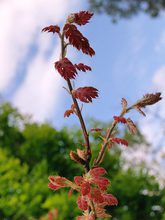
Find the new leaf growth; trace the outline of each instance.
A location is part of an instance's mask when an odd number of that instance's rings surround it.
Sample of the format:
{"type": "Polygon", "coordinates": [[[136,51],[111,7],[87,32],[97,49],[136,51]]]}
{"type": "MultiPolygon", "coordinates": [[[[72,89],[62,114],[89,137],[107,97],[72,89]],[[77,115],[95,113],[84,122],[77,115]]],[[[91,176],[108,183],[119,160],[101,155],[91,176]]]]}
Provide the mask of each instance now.
{"type": "Polygon", "coordinates": [[[105,152],[107,148],[110,149],[115,144],[120,144],[128,147],[128,141],[115,136],[114,136],[113,132],[118,123],[122,123],[124,126],[126,125],[131,134],[135,134],[137,129],[135,123],[129,118],[124,117],[130,110],[135,109],[139,111],[142,115],[146,114],[141,110],[149,105],[154,104],[161,100],[161,93],[149,94],[144,95],[142,99],[139,100],[129,107],[126,99],[122,97],[122,107],[120,115],[113,117],[113,121],[111,125],[107,130],[105,136],[102,135],[102,129],[98,128],[90,128],[91,132],[98,132],[98,136],[100,136],[102,140],[99,152],[92,165],[91,163],[92,153],[91,145],[89,139],[90,132],[87,131],[85,123],[82,114],[82,108],[79,107],[79,102],[88,103],[92,103],[93,99],[98,98],[98,90],[92,86],[88,86],[76,88],[73,89],[73,80],[78,77],[78,71],[92,71],[91,67],[83,63],[75,64],[72,63],[67,56],[67,47],[72,46],[83,53],[90,56],[95,55],[95,51],[91,46],[88,39],[82,34],[76,25],[80,26],[85,25],[89,22],[93,15],[93,13],[86,11],[81,11],[78,13],[74,13],[68,16],[68,17],[62,29],[57,25],[53,25],[43,28],[42,32],[51,32],[59,37],[61,44],[61,54],[59,60],[54,62],[55,68],[60,75],[66,81],[68,88],[64,87],[68,92],[72,99],[71,107],[64,112],[64,117],[69,117],[73,114],[78,117],[84,138],[84,143],[81,145],[85,148],[70,152],[70,159],[84,167],[84,173],[80,176],[75,176],[73,182],[64,177],[56,176],[50,176],[49,179],[50,183],[48,185],[49,188],[56,191],[61,188],[69,187],[69,196],[74,189],[78,193],[77,202],[78,207],[83,211],[82,215],[77,217],[78,220],[94,220],[98,218],[112,217],[106,213],[106,206],[112,206],[118,204],[117,198],[107,192],[110,182],[104,175],[108,172],[102,167],[100,165],[104,159],[105,152]]]}

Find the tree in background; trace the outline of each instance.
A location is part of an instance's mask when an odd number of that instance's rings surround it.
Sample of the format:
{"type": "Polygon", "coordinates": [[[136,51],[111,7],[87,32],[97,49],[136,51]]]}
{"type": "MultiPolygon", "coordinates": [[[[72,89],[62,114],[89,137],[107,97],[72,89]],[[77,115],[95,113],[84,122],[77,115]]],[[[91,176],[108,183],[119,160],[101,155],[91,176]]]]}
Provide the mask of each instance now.
{"type": "MultiPolygon", "coordinates": [[[[76,205],[76,195],[74,194],[69,199],[67,191],[55,192],[53,195],[47,187],[47,176],[51,173],[67,176],[71,178],[81,171],[80,167],[75,168],[69,157],[61,158],[61,152],[70,151],[82,141],[82,137],[81,130],[76,128],[72,129],[63,129],[58,131],[49,124],[39,124],[35,123],[27,116],[22,115],[8,103],[0,103],[0,133],[5,135],[5,138],[1,138],[0,151],[0,219],[11,220],[48,220],[49,215],[54,214],[54,220],[65,220],[63,219],[73,220],[75,215],[80,213],[76,205]],[[15,142],[12,130],[17,131],[16,137],[22,137],[15,142]],[[61,169],[62,163],[65,163],[65,169],[61,169]],[[14,123],[9,123],[11,117],[14,123]],[[67,148],[63,149],[65,144],[67,144],[67,148]],[[34,156],[32,153],[34,150],[34,156]]],[[[164,220],[165,204],[165,189],[163,185],[162,189],[157,179],[153,176],[143,167],[130,167],[130,169],[124,169],[124,165],[128,162],[122,158],[122,150],[116,145],[106,156],[103,165],[108,172],[108,176],[111,180],[110,192],[118,196],[119,205],[114,208],[106,206],[106,210],[114,216],[113,220],[134,220],[144,219],[158,220],[156,219],[164,220]]],[[[131,149],[135,144],[144,142],[144,137],[140,134],[133,138],[125,130],[121,136],[127,136],[127,140],[131,143],[131,149]]],[[[98,152],[100,143],[100,139],[96,133],[92,133],[91,141],[93,148],[94,158],[98,152]]],[[[110,123],[107,124],[93,120],[88,123],[88,127],[109,127],[110,123]]]]}
{"type": "Polygon", "coordinates": [[[159,16],[162,11],[164,11],[165,7],[165,0],[89,0],[90,8],[92,10],[95,12],[100,13],[105,13],[111,16],[113,21],[116,21],[120,19],[121,18],[129,18],[140,13],[144,13],[154,18],[159,16]]]}

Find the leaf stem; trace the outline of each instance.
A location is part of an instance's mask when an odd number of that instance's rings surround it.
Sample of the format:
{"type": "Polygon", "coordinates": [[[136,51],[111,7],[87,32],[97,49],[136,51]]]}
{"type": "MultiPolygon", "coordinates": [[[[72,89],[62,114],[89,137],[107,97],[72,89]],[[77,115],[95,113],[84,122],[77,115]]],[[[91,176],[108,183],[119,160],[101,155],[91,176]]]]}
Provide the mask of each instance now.
{"type": "MultiPolygon", "coordinates": [[[[109,138],[111,137],[113,131],[118,123],[118,122],[114,120],[111,125],[111,127],[107,129],[107,133],[105,138],[104,141],[104,142],[98,155],[97,159],[94,160],[94,162],[93,167],[97,167],[103,160],[104,159],[105,151],[109,142],[109,138]]],[[[127,113],[133,108],[133,105],[131,106],[130,107],[126,109],[122,109],[122,110],[119,117],[122,117],[127,113]]]]}
{"type": "MultiPolygon", "coordinates": [[[[84,120],[79,106],[77,101],[74,97],[72,93],[73,89],[72,85],[70,80],[68,78],[67,82],[70,93],[72,97],[72,99],[76,109],[77,115],[79,119],[81,126],[84,138],[86,149],[86,160],[85,169],[87,173],[90,169],[90,165],[89,165],[91,158],[91,149],[89,141],[89,136],[87,132],[86,126],[84,120]]],[[[69,45],[65,43],[64,38],[64,33],[62,33],[60,38],[61,40],[61,58],[63,59],[65,57],[66,53],[66,45],[69,45]]]]}

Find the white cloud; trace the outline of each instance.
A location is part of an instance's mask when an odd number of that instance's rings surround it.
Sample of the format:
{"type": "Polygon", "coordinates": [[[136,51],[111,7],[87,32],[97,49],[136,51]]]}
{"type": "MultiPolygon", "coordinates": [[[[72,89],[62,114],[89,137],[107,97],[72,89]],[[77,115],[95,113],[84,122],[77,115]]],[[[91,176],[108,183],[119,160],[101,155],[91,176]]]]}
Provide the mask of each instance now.
{"type": "Polygon", "coordinates": [[[6,0],[0,2],[0,24],[1,28],[0,41],[0,67],[1,71],[0,78],[0,92],[2,94],[10,88],[14,79],[17,75],[17,69],[23,62],[26,57],[29,50],[29,46],[33,43],[35,36],[38,36],[36,41],[38,45],[38,51],[28,66],[26,74],[22,73],[26,76],[23,82],[13,95],[14,104],[19,107],[23,112],[27,112],[33,114],[35,119],[39,120],[48,118],[52,111],[55,103],[59,101],[58,97],[59,89],[61,85],[61,79],[56,76],[54,69],[53,64],[58,55],[58,47],[53,48],[53,54],[49,61],[44,59],[45,51],[50,48],[50,41],[51,35],[45,34],[38,34],[43,27],[52,24],[57,24],[65,19],[66,15],[74,11],[77,11],[80,6],[80,2],[75,0],[34,0],[6,0]]]}

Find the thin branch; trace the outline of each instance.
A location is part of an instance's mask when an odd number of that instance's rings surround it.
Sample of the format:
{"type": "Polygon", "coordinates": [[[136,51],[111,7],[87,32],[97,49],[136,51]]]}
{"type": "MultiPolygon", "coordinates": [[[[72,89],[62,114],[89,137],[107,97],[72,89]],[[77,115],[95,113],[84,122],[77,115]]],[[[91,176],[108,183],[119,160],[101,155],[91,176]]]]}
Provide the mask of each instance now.
{"type": "MultiPolygon", "coordinates": [[[[86,148],[86,163],[85,168],[87,173],[90,170],[89,163],[91,159],[91,150],[89,140],[89,135],[88,135],[84,120],[82,116],[82,114],[79,106],[77,101],[72,94],[72,92],[73,88],[70,80],[68,78],[67,82],[70,93],[72,97],[73,103],[75,104],[76,112],[77,110],[77,115],[79,119],[81,126],[84,137],[85,144],[86,148]]],[[[67,45],[69,44],[65,44],[64,37],[64,32],[61,36],[61,58],[63,59],[65,57],[66,51],[66,45],[67,45]]]]}
{"type": "MultiPolygon", "coordinates": [[[[93,167],[97,167],[103,160],[104,159],[105,151],[109,143],[109,138],[111,137],[112,133],[113,132],[115,128],[118,123],[118,122],[114,120],[111,125],[111,127],[107,129],[107,134],[104,140],[104,142],[98,155],[97,159],[94,160],[94,162],[93,167]]],[[[122,117],[132,109],[134,105],[132,105],[132,106],[124,110],[121,111],[123,112],[121,112],[119,117],[122,117]]]]}

